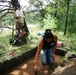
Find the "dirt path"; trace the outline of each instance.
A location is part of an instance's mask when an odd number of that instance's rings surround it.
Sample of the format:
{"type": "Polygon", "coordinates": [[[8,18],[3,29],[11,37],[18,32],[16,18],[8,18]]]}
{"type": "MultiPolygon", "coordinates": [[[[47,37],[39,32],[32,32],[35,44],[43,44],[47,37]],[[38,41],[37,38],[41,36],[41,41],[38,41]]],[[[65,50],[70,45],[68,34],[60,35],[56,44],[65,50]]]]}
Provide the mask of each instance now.
{"type": "Polygon", "coordinates": [[[38,74],[35,74],[34,70],[33,69],[35,61],[34,57],[24,62],[18,66],[17,66],[11,70],[6,74],[3,75],[50,75],[51,75],[51,74],[55,69],[56,68],[58,63],[60,63],[60,62],[62,58],[62,57],[56,55],[56,56],[55,60],[56,64],[52,65],[47,66],[49,65],[45,66],[44,66],[40,63],[40,59],[39,62],[39,69],[37,73],[38,74]]]}

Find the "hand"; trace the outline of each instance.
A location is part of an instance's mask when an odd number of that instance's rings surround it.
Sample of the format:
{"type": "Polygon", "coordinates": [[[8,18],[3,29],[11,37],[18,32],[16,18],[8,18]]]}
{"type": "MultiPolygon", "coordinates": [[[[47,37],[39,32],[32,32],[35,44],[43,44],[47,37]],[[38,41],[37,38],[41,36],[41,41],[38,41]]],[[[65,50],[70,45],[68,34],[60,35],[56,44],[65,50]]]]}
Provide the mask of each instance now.
{"type": "Polygon", "coordinates": [[[55,54],[53,52],[52,55],[51,55],[54,60],[55,58],[55,54]]]}
{"type": "Polygon", "coordinates": [[[15,19],[17,19],[22,18],[20,16],[16,16],[15,19]]]}
{"type": "Polygon", "coordinates": [[[15,17],[15,19],[18,19],[18,17],[15,17]]]}
{"type": "Polygon", "coordinates": [[[23,16],[24,19],[26,16],[23,16]]]}
{"type": "Polygon", "coordinates": [[[21,16],[17,16],[19,18],[23,18],[21,16]]]}
{"type": "Polygon", "coordinates": [[[38,70],[38,66],[36,64],[34,67],[34,71],[37,71],[38,70]]]}

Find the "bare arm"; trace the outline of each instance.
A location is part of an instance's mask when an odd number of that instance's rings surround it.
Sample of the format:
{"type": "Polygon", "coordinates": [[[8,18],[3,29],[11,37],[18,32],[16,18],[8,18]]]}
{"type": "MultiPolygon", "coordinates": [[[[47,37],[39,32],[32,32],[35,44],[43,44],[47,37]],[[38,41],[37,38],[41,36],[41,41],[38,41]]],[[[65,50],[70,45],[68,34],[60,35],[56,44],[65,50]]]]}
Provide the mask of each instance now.
{"type": "Polygon", "coordinates": [[[43,45],[43,38],[42,38],[38,46],[35,59],[35,64],[34,69],[37,70],[38,69],[38,65],[39,55],[43,45]]]}
{"type": "Polygon", "coordinates": [[[42,38],[38,46],[35,59],[36,61],[36,63],[34,64],[38,65],[39,55],[43,45],[43,40],[42,38]]]}
{"type": "Polygon", "coordinates": [[[16,19],[20,18],[16,15],[16,11],[14,11],[14,18],[16,19]]]}
{"type": "Polygon", "coordinates": [[[14,17],[18,16],[16,15],[16,11],[14,11],[14,17]]]}
{"type": "Polygon", "coordinates": [[[54,37],[55,45],[53,49],[53,55],[56,49],[57,43],[58,38],[57,35],[54,34],[54,37]]]}
{"type": "Polygon", "coordinates": [[[23,14],[25,18],[26,16],[25,11],[23,11],[23,14]]]}

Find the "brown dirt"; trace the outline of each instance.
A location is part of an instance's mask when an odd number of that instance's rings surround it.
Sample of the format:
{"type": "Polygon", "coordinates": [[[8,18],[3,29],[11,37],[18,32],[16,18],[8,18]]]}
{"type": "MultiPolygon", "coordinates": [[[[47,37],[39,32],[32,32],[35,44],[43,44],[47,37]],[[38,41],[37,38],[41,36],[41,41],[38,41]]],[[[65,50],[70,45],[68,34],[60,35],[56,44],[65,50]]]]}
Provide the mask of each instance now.
{"type": "Polygon", "coordinates": [[[17,66],[5,74],[3,75],[51,75],[52,73],[56,68],[59,62],[60,63],[62,58],[63,57],[61,57],[57,55],[56,54],[55,60],[55,64],[51,65],[43,66],[40,61],[39,59],[39,68],[37,73],[35,73],[33,69],[35,62],[35,61],[34,57],[30,59],[29,59],[18,66],[17,66]]]}

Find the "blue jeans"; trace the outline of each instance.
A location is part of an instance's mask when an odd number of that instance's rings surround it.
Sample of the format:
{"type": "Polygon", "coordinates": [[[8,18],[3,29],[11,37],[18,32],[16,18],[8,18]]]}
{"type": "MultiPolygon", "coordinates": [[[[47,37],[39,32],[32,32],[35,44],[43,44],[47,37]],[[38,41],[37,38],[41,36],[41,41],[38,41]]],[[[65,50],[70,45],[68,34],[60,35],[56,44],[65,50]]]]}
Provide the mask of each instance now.
{"type": "Polygon", "coordinates": [[[42,49],[40,53],[40,59],[43,64],[49,64],[47,63],[51,64],[54,63],[54,60],[51,56],[53,48],[52,50],[52,48],[47,50],[46,49],[42,49]]]}

